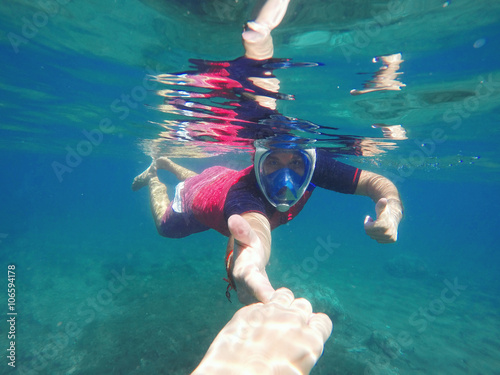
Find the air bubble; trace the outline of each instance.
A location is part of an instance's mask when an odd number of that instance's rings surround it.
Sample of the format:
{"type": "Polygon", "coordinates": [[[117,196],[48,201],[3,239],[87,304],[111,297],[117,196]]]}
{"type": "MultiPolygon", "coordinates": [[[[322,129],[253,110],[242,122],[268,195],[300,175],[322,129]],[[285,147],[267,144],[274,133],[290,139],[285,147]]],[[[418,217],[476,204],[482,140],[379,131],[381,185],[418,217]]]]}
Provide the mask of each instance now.
{"type": "Polygon", "coordinates": [[[473,45],[473,47],[477,49],[477,48],[481,48],[482,47],[486,44],[486,40],[483,38],[479,38],[481,39],[476,40],[473,45]]]}

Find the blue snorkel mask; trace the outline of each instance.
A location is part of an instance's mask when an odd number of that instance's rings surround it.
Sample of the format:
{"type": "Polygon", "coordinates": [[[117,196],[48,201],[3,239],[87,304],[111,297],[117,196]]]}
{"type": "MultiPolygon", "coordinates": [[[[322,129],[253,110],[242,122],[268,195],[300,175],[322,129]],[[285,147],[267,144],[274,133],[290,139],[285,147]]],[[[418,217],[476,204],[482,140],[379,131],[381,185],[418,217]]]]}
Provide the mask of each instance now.
{"type": "Polygon", "coordinates": [[[310,146],[292,142],[287,142],[271,143],[264,140],[255,141],[256,150],[254,160],[254,167],[258,184],[261,190],[268,201],[281,212],[286,212],[295,204],[299,201],[309,185],[313,175],[316,161],[316,150],[310,146]]]}

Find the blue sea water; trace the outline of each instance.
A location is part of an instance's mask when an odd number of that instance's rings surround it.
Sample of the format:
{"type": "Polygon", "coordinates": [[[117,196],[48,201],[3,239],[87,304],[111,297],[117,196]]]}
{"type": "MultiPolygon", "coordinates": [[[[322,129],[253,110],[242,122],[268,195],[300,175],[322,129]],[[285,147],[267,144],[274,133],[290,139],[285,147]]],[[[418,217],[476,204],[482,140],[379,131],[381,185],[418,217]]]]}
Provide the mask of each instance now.
{"type": "MultiPolygon", "coordinates": [[[[154,229],[145,189],[134,193],[130,187],[133,178],[150,164],[150,153],[163,152],[196,172],[218,164],[242,168],[250,164],[250,156],[240,148],[221,143],[178,140],[188,112],[170,113],[160,110],[163,89],[187,90],[158,83],[151,76],[190,70],[189,59],[233,60],[243,53],[240,41],[241,26],[250,16],[255,2],[242,0],[182,1],[16,1],[0,4],[1,114],[0,266],[3,270],[0,331],[0,373],[39,374],[187,374],[196,367],[215,336],[241,304],[225,300],[224,237],[212,230],[181,239],[161,238],[154,229]],[[15,306],[8,303],[8,266],[15,266],[15,306]],[[6,354],[15,341],[15,369],[6,354]],[[8,323],[10,305],[17,311],[15,326],[8,323]]],[[[500,374],[500,360],[498,220],[500,115],[500,5],[493,1],[311,1],[293,0],[282,24],[273,32],[276,57],[291,58],[295,62],[318,62],[322,66],[275,69],[282,93],[294,95],[295,101],[278,101],[279,113],[310,122],[333,133],[363,141],[364,153],[340,152],[339,160],[392,178],[400,191],[406,208],[397,244],[379,245],[363,233],[364,216],[376,214],[369,198],[343,195],[317,189],[299,217],[273,232],[273,253],[267,270],[274,287],[286,286],[310,300],[315,310],[329,313],[336,327],[313,374],[500,374]],[[406,85],[399,91],[382,91],[353,96],[349,91],[361,88],[381,66],[374,57],[402,53],[399,81],[406,85]],[[386,138],[375,124],[401,125],[407,135],[399,139],[386,138]],[[325,243],[332,249],[327,259],[315,259],[315,249],[325,243]]],[[[177,181],[166,173],[160,176],[172,193],[177,181]]]]}

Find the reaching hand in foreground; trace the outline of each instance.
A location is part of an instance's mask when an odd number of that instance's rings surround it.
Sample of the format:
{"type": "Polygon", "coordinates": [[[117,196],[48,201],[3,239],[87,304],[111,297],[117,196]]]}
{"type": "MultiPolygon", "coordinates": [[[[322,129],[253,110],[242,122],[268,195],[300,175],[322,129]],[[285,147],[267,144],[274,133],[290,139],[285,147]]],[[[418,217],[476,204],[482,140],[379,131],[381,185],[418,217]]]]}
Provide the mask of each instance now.
{"type": "Polygon", "coordinates": [[[366,217],[364,223],[365,230],[368,235],[379,243],[391,243],[397,241],[399,223],[402,217],[400,206],[391,205],[390,200],[382,197],[377,203],[375,208],[376,210],[377,218],[375,221],[369,216],[366,217]]]}
{"type": "Polygon", "coordinates": [[[281,288],[274,293],[267,304],[258,303],[247,306],[237,311],[233,317],[220,332],[211,345],[207,353],[198,367],[191,375],[234,375],[257,374],[261,375],[274,374],[291,375],[308,374],[316,363],[322,353],[324,344],[332,332],[332,323],[327,315],[320,313],[313,313],[311,305],[307,300],[301,298],[295,299],[293,293],[289,289],[281,288]]]}

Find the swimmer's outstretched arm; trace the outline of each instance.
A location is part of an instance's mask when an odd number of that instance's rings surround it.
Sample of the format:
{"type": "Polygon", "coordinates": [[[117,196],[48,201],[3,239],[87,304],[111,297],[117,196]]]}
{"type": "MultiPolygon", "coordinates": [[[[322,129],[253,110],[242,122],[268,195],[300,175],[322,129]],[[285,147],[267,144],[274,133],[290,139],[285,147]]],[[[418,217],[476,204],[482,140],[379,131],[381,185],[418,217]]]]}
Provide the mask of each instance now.
{"type": "Polygon", "coordinates": [[[256,302],[268,302],[270,298],[275,291],[268,278],[265,268],[269,260],[271,251],[271,228],[268,219],[262,214],[255,212],[251,212],[240,215],[232,215],[228,220],[228,226],[231,233],[228,244],[228,251],[233,250],[232,260],[228,271],[232,276],[240,302],[244,304],[248,304],[256,302]]]}
{"type": "Polygon", "coordinates": [[[306,299],[295,299],[293,293],[289,289],[281,288],[272,295],[268,303],[258,303],[247,306],[237,311],[233,317],[220,332],[215,339],[198,367],[191,375],[231,375],[254,374],[308,374],[321,356],[324,344],[332,332],[332,323],[327,315],[320,313],[313,313],[311,305],[306,299]]]}
{"type": "Polygon", "coordinates": [[[396,241],[398,236],[398,226],[403,216],[403,207],[399,193],[395,185],[389,179],[374,173],[362,170],[355,194],[369,196],[376,204],[376,208],[377,219],[373,220],[370,216],[366,217],[364,223],[365,230],[368,235],[380,243],[391,243],[396,241]]]}
{"type": "Polygon", "coordinates": [[[273,56],[273,43],[271,35],[271,31],[279,25],[284,17],[290,0],[267,0],[254,21],[248,22],[242,35],[243,43],[245,50],[245,56],[250,59],[261,60],[268,59],[273,56]]]}

